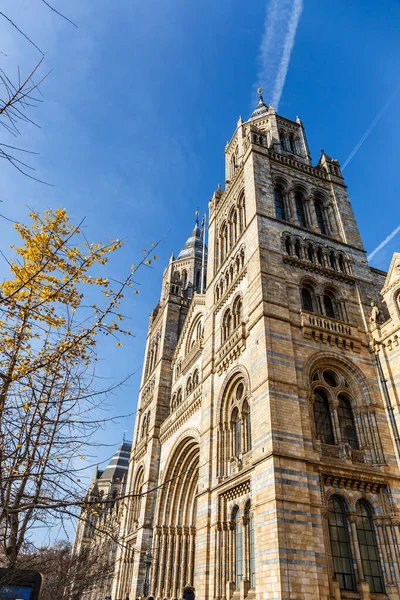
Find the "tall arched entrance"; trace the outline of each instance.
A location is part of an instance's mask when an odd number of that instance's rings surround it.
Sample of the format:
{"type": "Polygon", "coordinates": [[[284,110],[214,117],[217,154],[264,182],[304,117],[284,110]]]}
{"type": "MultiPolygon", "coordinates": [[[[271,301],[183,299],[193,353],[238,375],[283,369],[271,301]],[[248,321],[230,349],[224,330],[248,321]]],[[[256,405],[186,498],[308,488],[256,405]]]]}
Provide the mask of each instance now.
{"type": "Polygon", "coordinates": [[[170,458],[163,479],[163,483],[160,492],[153,547],[153,555],[150,594],[158,598],[181,598],[184,585],[193,583],[195,557],[196,513],[196,499],[198,479],[199,455],[199,443],[194,437],[186,437],[179,444],[170,458]]]}

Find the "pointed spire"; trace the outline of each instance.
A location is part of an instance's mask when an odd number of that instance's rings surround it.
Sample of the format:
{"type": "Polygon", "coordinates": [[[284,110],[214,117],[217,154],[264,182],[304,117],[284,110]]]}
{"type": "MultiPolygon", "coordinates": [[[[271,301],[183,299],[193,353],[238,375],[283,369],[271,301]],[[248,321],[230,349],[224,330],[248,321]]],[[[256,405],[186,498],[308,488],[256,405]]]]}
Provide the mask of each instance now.
{"type": "Polygon", "coordinates": [[[196,219],[194,228],[190,236],[187,240],[183,248],[179,254],[177,260],[192,258],[196,258],[201,259],[202,255],[202,241],[201,232],[199,228],[199,211],[195,211],[196,219]]]}
{"type": "Polygon", "coordinates": [[[264,102],[262,94],[263,90],[260,86],[257,91],[259,95],[259,101],[257,106],[250,118],[250,120],[252,120],[260,117],[267,113],[268,113],[268,107],[264,102]]]}

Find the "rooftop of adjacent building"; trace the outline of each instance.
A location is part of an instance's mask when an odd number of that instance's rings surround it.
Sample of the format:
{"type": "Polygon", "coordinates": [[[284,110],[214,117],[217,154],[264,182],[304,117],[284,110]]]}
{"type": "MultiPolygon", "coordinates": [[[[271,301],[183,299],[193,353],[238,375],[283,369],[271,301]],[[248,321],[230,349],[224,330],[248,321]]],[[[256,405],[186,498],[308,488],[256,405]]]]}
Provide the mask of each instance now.
{"type": "MultiPolygon", "coordinates": [[[[199,228],[198,211],[196,213],[196,220],[195,225],[190,235],[181,251],[178,256],[176,260],[191,259],[193,258],[201,260],[203,251],[203,237],[201,229],[199,228]]],[[[207,246],[205,246],[205,255],[207,255],[207,246]]]]}
{"type": "Polygon", "coordinates": [[[97,480],[114,482],[118,479],[121,480],[128,471],[129,459],[131,451],[132,443],[124,440],[122,444],[113,456],[105,469],[101,471],[97,470],[97,480]]]}

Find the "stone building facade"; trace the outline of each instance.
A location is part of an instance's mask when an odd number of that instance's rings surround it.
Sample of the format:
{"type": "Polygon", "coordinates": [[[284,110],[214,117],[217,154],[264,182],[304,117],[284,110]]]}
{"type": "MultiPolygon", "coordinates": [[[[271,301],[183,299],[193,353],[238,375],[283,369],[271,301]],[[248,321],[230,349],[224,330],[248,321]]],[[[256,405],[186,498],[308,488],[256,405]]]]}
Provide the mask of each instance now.
{"type": "Polygon", "coordinates": [[[116,561],[112,598],[127,598],[151,595],[158,599],[181,598],[184,584],[194,585],[198,599],[234,600],[400,598],[400,450],[399,446],[400,310],[400,255],[396,254],[388,275],[369,266],[338,161],[323,152],[317,165],[313,166],[303,124],[278,115],[260,99],[258,106],[248,121],[239,120],[235,133],[225,149],[226,173],[225,190],[218,187],[209,203],[209,225],[206,292],[201,293],[202,236],[197,223],[178,259],[172,256],[163,277],[160,301],[151,315],[127,485],[130,501],[120,532],[122,541],[116,561]]]}
{"type": "Polygon", "coordinates": [[[79,581],[73,581],[66,596],[73,599],[82,598],[80,590],[85,589],[83,600],[99,600],[111,595],[115,567],[119,545],[119,535],[123,513],[123,502],[121,498],[125,495],[129,460],[132,446],[130,442],[124,441],[104,470],[96,469],[92,482],[86,497],[90,510],[83,509],[78,520],[73,550],[76,560],[84,565],[85,581],[82,581],[82,569],[75,567],[78,572],[79,581]]]}

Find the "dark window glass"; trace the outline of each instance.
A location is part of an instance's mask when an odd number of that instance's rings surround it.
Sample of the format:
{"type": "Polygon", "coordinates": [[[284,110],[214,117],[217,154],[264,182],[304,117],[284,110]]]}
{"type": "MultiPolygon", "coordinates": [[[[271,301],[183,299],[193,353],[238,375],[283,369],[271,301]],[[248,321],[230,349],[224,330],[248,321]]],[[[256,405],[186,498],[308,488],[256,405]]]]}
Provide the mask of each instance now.
{"type": "Polygon", "coordinates": [[[243,553],[242,530],[242,526],[240,518],[239,509],[237,509],[234,517],[235,523],[235,575],[236,575],[235,579],[236,589],[239,589],[243,574],[243,553]]]}
{"type": "Polygon", "coordinates": [[[340,255],[338,260],[339,266],[340,271],[345,272],[345,266],[343,256],[340,255]]]}
{"type": "Polygon", "coordinates": [[[280,219],[284,220],[286,219],[284,206],[283,193],[281,189],[282,188],[275,188],[274,195],[275,193],[275,202],[276,216],[280,219]]]}
{"type": "Polygon", "coordinates": [[[314,307],[312,295],[311,291],[307,288],[303,286],[301,293],[302,302],[302,306],[303,310],[310,312],[314,312],[314,307]]]}
{"type": "Polygon", "coordinates": [[[352,558],[346,519],[343,502],[338,497],[331,497],[328,504],[329,512],[329,529],[332,555],[334,572],[334,576],[338,580],[340,589],[356,591],[356,585],[353,562],[352,558]]]}
{"type": "Polygon", "coordinates": [[[251,448],[251,426],[250,413],[250,409],[247,403],[246,401],[243,407],[245,432],[247,440],[247,444],[246,451],[249,451],[251,448]]]}
{"type": "Polygon", "coordinates": [[[324,379],[329,386],[333,387],[337,387],[338,384],[337,379],[337,378],[334,372],[330,371],[324,371],[323,375],[324,379]]]}
{"type": "Polygon", "coordinates": [[[313,246],[311,245],[310,244],[307,248],[307,252],[308,258],[310,261],[310,262],[314,263],[315,262],[315,258],[313,246]]]}
{"type": "Polygon", "coordinates": [[[315,209],[318,226],[321,233],[326,235],[327,234],[327,230],[322,206],[320,202],[321,201],[316,201],[315,204],[315,209]]]}
{"type": "Polygon", "coordinates": [[[306,227],[307,225],[304,204],[302,195],[300,193],[296,193],[295,196],[295,200],[296,212],[299,223],[302,227],[306,227]]]}
{"type": "Polygon", "coordinates": [[[339,395],[339,403],[338,412],[339,424],[341,432],[342,437],[342,441],[349,444],[351,448],[358,449],[358,444],[355,429],[353,415],[350,403],[348,399],[344,395],[339,395]]]}
{"type": "Polygon", "coordinates": [[[384,585],[376,538],[373,525],[370,508],[365,502],[359,501],[356,505],[356,509],[358,517],[357,522],[357,532],[362,564],[365,578],[369,584],[371,593],[385,593],[384,585]]]}
{"type": "Polygon", "coordinates": [[[234,438],[234,446],[235,456],[239,456],[241,452],[241,423],[239,418],[239,414],[237,408],[235,408],[232,414],[232,430],[234,438]]]}
{"type": "Polygon", "coordinates": [[[286,253],[290,256],[292,253],[291,243],[290,238],[286,238],[285,243],[285,247],[286,253]]]}
{"type": "Polygon", "coordinates": [[[297,258],[301,259],[301,246],[299,241],[297,240],[296,239],[295,246],[295,253],[297,257],[297,258]]]}
{"type": "Polygon", "coordinates": [[[333,301],[331,297],[329,295],[325,294],[323,299],[324,301],[325,315],[330,318],[336,318],[336,316],[333,301]]]}
{"type": "Polygon", "coordinates": [[[329,403],[326,395],[322,390],[318,390],[315,395],[314,405],[313,405],[316,430],[316,437],[323,443],[332,445],[335,443],[333,433],[329,403]]]}
{"type": "Polygon", "coordinates": [[[336,270],[336,265],[335,256],[333,252],[332,251],[329,255],[329,259],[331,268],[335,270],[336,270]]]}

